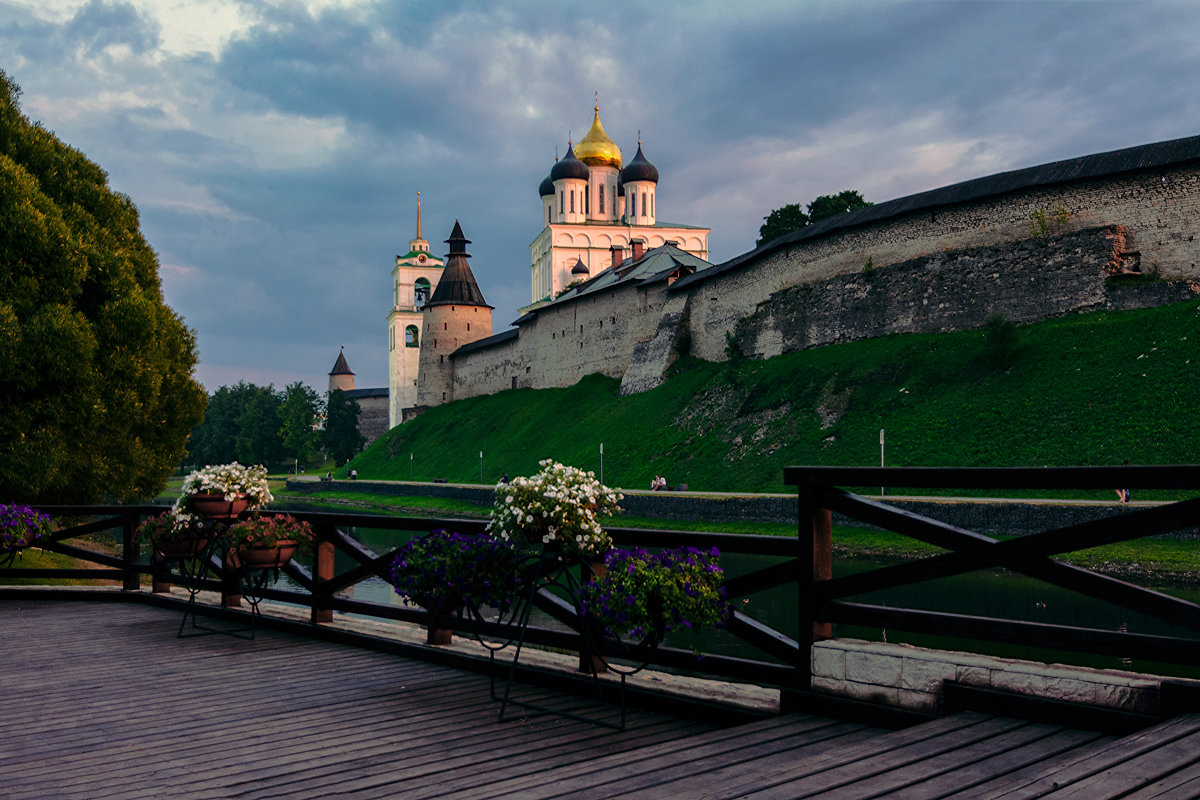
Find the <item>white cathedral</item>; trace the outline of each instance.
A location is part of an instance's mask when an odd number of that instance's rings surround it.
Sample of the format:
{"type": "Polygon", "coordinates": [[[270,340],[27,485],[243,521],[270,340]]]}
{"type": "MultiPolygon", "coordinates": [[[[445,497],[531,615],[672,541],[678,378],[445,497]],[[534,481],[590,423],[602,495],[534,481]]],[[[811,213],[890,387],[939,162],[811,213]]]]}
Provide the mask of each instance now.
{"type": "MultiPolygon", "coordinates": [[[[542,230],[531,244],[531,303],[524,312],[549,302],[570,286],[590,280],[630,257],[637,262],[646,251],[669,244],[707,262],[711,229],[658,221],[656,213],[656,192],[659,179],[658,169],[643,155],[640,134],[635,157],[624,165],[621,150],[604,131],[596,104],[591,128],[576,144],[569,141],[566,156],[556,162],[540,186],[542,230]]],[[[403,422],[403,410],[417,405],[421,348],[431,345],[422,341],[423,309],[435,293],[446,262],[430,253],[429,242],[422,237],[421,206],[418,192],[416,238],[410,240],[408,253],[396,256],[392,272],[393,304],[388,316],[389,340],[389,425],[393,427],[403,422]]]]}
{"type": "Polygon", "coordinates": [[[611,266],[620,253],[649,250],[669,243],[707,261],[711,229],[658,222],[656,214],[656,193],[659,171],[643,154],[639,136],[636,156],[622,168],[622,150],[608,137],[600,121],[597,104],[590,129],[578,143],[568,145],[566,157],[556,162],[539,187],[544,227],[531,244],[531,302],[549,301],[570,284],[594,277],[611,266]]]}

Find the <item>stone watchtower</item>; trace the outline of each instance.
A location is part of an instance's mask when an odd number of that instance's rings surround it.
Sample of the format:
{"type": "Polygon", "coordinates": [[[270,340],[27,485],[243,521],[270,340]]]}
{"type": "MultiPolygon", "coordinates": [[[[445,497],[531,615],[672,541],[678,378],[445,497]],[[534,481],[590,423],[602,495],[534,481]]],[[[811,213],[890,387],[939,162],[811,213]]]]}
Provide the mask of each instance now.
{"type": "Polygon", "coordinates": [[[450,248],[442,275],[431,297],[424,303],[418,381],[417,405],[434,406],[454,399],[454,373],[451,355],[460,347],[490,336],[492,332],[492,306],[487,304],[469,266],[465,246],[470,243],[464,235],[457,220],[447,242],[450,248]]]}
{"type": "Polygon", "coordinates": [[[346,393],[355,389],[355,373],[352,372],[344,355],[343,349],[339,349],[339,354],[329,375],[329,382],[328,389],[330,392],[339,389],[346,393]]]}

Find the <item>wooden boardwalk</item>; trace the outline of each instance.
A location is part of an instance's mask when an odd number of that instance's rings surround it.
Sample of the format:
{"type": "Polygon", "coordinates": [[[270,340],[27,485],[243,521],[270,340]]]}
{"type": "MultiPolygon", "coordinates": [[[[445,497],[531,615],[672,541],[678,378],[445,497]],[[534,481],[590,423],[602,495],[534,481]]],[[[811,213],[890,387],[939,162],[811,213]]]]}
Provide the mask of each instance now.
{"type": "MultiPolygon", "coordinates": [[[[629,798],[1086,798],[1200,798],[1200,715],[1182,716],[1124,738],[967,712],[897,732],[834,720],[794,715],[728,727],[633,711],[626,733],[549,715],[498,724],[486,677],[390,655],[269,631],[250,641],[223,636],[175,639],[179,613],[132,603],[24,601],[0,598],[0,680],[5,710],[0,719],[0,797],[10,800],[176,798],[629,798]]],[[[584,703],[578,698],[542,693],[542,700],[568,710],[584,703]]]]}

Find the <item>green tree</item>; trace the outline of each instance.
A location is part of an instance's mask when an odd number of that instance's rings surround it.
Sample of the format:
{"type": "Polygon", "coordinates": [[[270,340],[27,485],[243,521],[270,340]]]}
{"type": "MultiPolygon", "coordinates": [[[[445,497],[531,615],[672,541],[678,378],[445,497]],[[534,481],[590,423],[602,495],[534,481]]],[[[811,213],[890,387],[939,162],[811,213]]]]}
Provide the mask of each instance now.
{"type": "Polygon", "coordinates": [[[0,497],[38,502],[85,502],[108,498],[131,501],[155,496],[182,458],[188,433],[202,417],[205,393],[191,375],[196,361],[194,335],[162,300],[157,257],[141,235],[136,207],[128,197],[110,190],[104,170],[21,114],[18,85],[0,70],[0,288],[0,497]]]}
{"type": "Polygon", "coordinates": [[[202,423],[194,429],[188,442],[189,462],[194,465],[217,464],[228,463],[237,460],[236,441],[238,430],[237,421],[257,387],[240,381],[235,387],[222,386],[209,398],[202,423]]]}
{"type": "Polygon", "coordinates": [[[799,204],[790,204],[774,210],[764,219],[764,223],[760,228],[759,237],[756,243],[757,247],[786,234],[804,227],[809,224],[809,217],[799,204]]]}
{"type": "Polygon", "coordinates": [[[846,190],[834,195],[823,195],[816,198],[807,206],[810,225],[830,217],[867,207],[874,204],[865,200],[857,190],[846,190]]]}
{"type": "Polygon", "coordinates": [[[772,240],[832,216],[874,205],[864,199],[857,190],[845,190],[835,195],[823,195],[816,198],[807,206],[807,212],[798,204],[790,204],[774,210],[767,216],[759,231],[760,235],[755,246],[759,247],[772,240]]]}
{"type": "Polygon", "coordinates": [[[287,453],[299,462],[305,462],[310,459],[314,450],[321,445],[322,431],[317,427],[323,410],[320,396],[311,388],[299,381],[286,387],[284,391],[283,401],[279,409],[280,423],[280,434],[283,446],[287,453]]]}
{"type": "Polygon", "coordinates": [[[326,420],[324,434],[324,443],[327,451],[334,459],[336,464],[343,464],[362,450],[365,444],[365,438],[358,430],[358,420],[361,410],[359,405],[356,401],[346,398],[344,393],[338,388],[329,393],[326,405],[326,420]]]}
{"type": "Polygon", "coordinates": [[[274,390],[273,385],[263,387],[253,386],[236,420],[235,451],[238,461],[245,464],[277,465],[288,456],[281,438],[281,419],[282,395],[274,390]]]}

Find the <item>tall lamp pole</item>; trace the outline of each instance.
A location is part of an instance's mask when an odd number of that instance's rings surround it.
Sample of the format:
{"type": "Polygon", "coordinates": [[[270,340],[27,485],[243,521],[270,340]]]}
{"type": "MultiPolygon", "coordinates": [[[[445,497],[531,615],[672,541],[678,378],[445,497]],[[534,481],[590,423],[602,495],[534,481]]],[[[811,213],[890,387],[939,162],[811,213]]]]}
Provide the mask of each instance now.
{"type": "MultiPolygon", "coordinates": [[[[885,433],[883,428],[881,428],[879,440],[880,446],[880,463],[882,469],[885,465],[885,433]]],[[[885,496],[885,487],[881,487],[881,496],[885,496]]]]}
{"type": "Polygon", "coordinates": [[[604,445],[602,441],[599,446],[600,464],[600,483],[603,484],[604,482],[604,445]]]}

